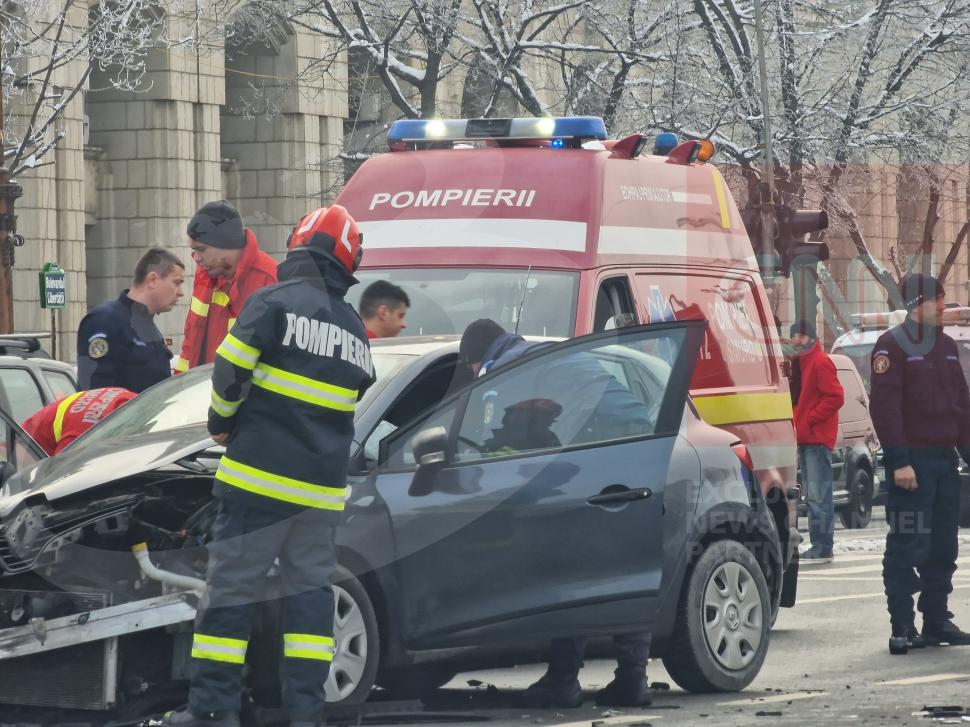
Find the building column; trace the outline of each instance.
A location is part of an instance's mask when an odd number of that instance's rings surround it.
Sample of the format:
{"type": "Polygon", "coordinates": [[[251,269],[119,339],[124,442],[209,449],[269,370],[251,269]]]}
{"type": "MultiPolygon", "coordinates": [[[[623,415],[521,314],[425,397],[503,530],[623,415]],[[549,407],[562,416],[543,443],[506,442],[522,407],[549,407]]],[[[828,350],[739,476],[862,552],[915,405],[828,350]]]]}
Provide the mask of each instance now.
{"type": "MultiPolygon", "coordinates": [[[[158,325],[177,353],[190,297],[193,268],[184,228],[200,204],[223,197],[220,148],[220,107],[224,102],[224,62],[222,46],[214,40],[213,21],[202,19],[200,30],[195,31],[196,17],[169,16],[164,20],[168,37],[185,37],[186,31],[207,37],[202,49],[191,46],[155,49],[150,53],[142,89],[132,92],[112,90],[90,95],[87,106],[91,125],[90,142],[104,152],[99,176],[97,222],[87,230],[87,250],[89,301],[91,307],[110,299],[131,285],[135,263],[152,246],[162,246],[174,251],[186,264],[186,295],[181,305],[158,318],[158,325]]],[[[104,89],[106,80],[93,72],[92,85],[104,89]]]]}
{"type": "Polygon", "coordinates": [[[232,160],[230,187],[247,226],[254,230],[264,250],[281,259],[294,224],[309,211],[332,200],[343,183],[343,162],[338,158],[342,148],[343,122],[347,115],[346,82],[346,58],[323,37],[282,25],[270,36],[276,40],[263,48],[241,47],[227,51],[226,84],[227,102],[222,113],[222,156],[232,160]],[[310,70],[313,64],[330,58],[326,68],[310,70]]]}

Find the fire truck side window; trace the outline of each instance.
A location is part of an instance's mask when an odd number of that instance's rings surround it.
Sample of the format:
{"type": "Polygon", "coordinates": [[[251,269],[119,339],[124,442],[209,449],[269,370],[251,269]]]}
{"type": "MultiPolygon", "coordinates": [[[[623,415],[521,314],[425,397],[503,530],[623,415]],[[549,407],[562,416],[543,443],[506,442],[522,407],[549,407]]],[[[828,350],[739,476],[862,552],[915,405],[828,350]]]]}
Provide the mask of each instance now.
{"type": "Polygon", "coordinates": [[[628,279],[624,276],[607,279],[601,283],[597,295],[593,328],[593,332],[623,327],[636,324],[637,319],[628,279]]]}

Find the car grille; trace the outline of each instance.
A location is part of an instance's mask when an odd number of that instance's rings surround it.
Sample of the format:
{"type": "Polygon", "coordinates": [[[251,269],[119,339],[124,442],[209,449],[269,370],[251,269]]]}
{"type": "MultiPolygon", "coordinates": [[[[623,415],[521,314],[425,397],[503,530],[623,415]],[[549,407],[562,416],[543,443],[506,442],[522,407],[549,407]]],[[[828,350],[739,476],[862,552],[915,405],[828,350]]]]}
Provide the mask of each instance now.
{"type": "Polygon", "coordinates": [[[55,521],[49,516],[44,519],[42,532],[33,537],[29,543],[11,543],[6,531],[5,523],[0,526],[0,565],[7,574],[17,574],[31,570],[48,544],[55,538],[100,520],[121,514],[130,508],[128,504],[120,505],[116,504],[102,511],[80,513],[77,516],[55,521]]]}

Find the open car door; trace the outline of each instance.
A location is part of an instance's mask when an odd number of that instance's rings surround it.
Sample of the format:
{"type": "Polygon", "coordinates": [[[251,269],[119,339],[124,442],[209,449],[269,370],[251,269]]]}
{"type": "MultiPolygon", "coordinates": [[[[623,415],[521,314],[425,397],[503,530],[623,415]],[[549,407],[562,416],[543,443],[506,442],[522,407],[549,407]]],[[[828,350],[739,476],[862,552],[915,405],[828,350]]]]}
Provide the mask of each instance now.
{"type": "Polygon", "coordinates": [[[542,347],[526,357],[487,374],[416,421],[382,440],[376,484],[389,509],[396,550],[396,567],[404,598],[394,607],[402,610],[406,644],[415,649],[603,632],[605,627],[650,628],[655,610],[663,571],[663,518],[668,472],[675,457],[686,458],[697,472],[697,456],[680,436],[692,372],[707,324],[700,320],[622,328],[542,347]]]}

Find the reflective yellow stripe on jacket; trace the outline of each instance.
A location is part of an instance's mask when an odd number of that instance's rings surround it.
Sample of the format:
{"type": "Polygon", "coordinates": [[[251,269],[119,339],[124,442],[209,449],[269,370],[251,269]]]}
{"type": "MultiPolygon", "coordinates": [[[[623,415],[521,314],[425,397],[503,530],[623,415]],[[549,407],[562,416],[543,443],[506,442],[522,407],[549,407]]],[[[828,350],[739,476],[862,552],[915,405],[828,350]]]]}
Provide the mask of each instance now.
{"type": "Polygon", "coordinates": [[[61,441],[63,433],[63,420],[71,404],[85,392],[79,392],[66,397],[58,406],[55,415],[53,426],[54,442],[58,443],[61,441]]]}
{"type": "Polygon", "coordinates": [[[334,648],[334,639],[330,637],[307,634],[284,633],[284,657],[309,659],[329,662],[333,660],[334,648]]]}
{"type": "Polygon", "coordinates": [[[176,361],[173,368],[177,372],[182,373],[189,370],[189,364],[188,360],[180,356],[176,361]]]}
{"type": "Polygon", "coordinates": [[[225,359],[237,366],[244,369],[251,370],[255,368],[261,354],[260,350],[241,341],[230,333],[225,338],[216,351],[216,355],[225,359]]]}
{"type": "Polygon", "coordinates": [[[242,404],[242,400],[234,401],[229,401],[222,398],[214,389],[211,393],[211,406],[214,411],[221,416],[227,418],[232,417],[237,411],[242,404]]]}
{"type": "Polygon", "coordinates": [[[221,307],[227,307],[229,303],[229,298],[228,294],[220,290],[215,290],[211,297],[211,304],[206,303],[193,295],[190,305],[190,310],[197,315],[201,317],[207,317],[209,312],[210,305],[214,305],[221,307]]]}
{"type": "Polygon", "coordinates": [[[238,639],[211,636],[194,633],[191,655],[194,658],[244,665],[247,646],[247,641],[238,639]]]}
{"type": "Polygon", "coordinates": [[[190,310],[197,315],[203,317],[207,317],[209,308],[209,305],[203,302],[198,298],[193,296],[190,305],[190,310]]]}
{"type": "Polygon", "coordinates": [[[276,474],[234,461],[226,456],[222,456],[215,478],[231,486],[259,495],[302,506],[337,511],[342,511],[345,505],[346,491],[345,487],[329,487],[302,481],[276,474]]]}
{"type": "Polygon", "coordinates": [[[355,411],[358,394],[356,390],[341,387],[289,372],[260,362],[255,368],[253,376],[253,384],[267,390],[311,404],[340,411],[349,412],[355,411]]]}

